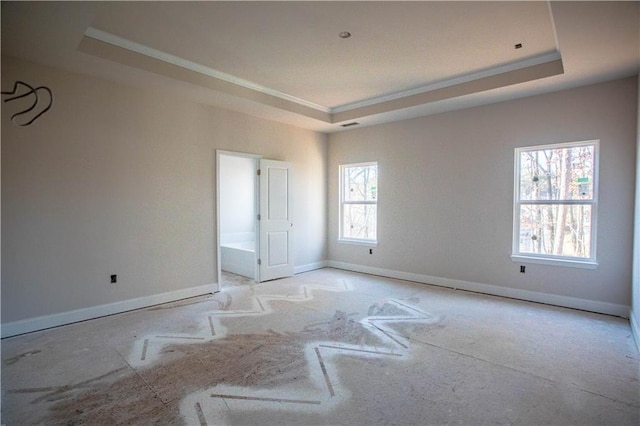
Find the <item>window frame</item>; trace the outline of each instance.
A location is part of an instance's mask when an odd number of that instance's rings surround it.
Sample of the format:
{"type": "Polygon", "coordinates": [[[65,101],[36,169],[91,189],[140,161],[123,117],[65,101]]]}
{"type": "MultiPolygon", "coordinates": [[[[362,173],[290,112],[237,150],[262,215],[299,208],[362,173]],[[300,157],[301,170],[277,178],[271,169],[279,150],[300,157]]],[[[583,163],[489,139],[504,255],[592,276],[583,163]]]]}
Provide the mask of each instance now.
{"type": "Polygon", "coordinates": [[[598,266],[596,255],[597,251],[597,223],[599,171],[599,140],[586,140],[582,141],[548,144],[515,148],[514,155],[514,185],[512,251],[511,257],[512,261],[534,263],[559,266],[566,266],[579,268],[594,269],[598,266]],[[593,197],[589,200],[520,200],[521,183],[520,154],[523,152],[549,150],[563,148],[585,147],[583,146],[594,146],[593,173],[593,197]],[[561,255],[520,252],[520,212],[522,205],[587,205],[591,206],[590,235],[590,257],[565,256],[561,255]]]}
{"type": "Polygon", "coordinates": [[[376,170],[377,178],[379,178],[379,170],[377,161],[370,161],[368,162],[364,162],[344,164],[339,164],[339,211],[338,242],[357,245],[371,246],[375,247],[378,243],[378,208],[377,210],[379,195],[379,182],[376,182],[376,200],[349,201],[345,200],[344,187],[344,183],[345,169],[354,167],[375,166],[376,170]],[[344,236],[344,205],[376,205],[376,218],[375,222],[376,232],[376,240],[370,239],[349,238],[344,236]]]}

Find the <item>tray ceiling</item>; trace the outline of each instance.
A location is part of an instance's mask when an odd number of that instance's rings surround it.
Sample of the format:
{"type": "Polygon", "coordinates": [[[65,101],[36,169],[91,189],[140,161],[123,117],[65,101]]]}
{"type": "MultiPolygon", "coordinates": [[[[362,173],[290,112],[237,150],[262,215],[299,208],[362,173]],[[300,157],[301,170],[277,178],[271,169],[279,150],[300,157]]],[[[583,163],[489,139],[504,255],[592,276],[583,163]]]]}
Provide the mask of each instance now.
{"type": "Polygon", "coordinates": [[[210,104],[222,106],[321,131],[333,131],[353,120],[365,125],[539,93],[637,73],[640,53],[638,42],[638,2],[579,2],[557,3],[539,2],[100,2],[2,3],[2,52],[51,65],[102,76],[127,83],[160,86],[210,104]],[[352,35],[346,39],[338,36],[345,30],[352,35]]]}

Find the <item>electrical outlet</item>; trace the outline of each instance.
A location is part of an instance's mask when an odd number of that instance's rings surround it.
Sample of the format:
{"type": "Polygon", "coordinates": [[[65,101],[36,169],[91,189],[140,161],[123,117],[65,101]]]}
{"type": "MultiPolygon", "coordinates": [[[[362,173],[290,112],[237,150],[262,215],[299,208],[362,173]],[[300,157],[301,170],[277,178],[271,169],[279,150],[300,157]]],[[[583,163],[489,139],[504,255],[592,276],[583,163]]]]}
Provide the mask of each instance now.
{"type": "Polygon", "coordinates": [[[521,273],[525,273],[525,266],[523,265],[520,266],[520,271],[521,273]]]}
{"type": "Polygon", "coordinates": [[[373,254],[373,249],[370,248],[369,250],[369,254],[373,254]]]}
{"type": "Polygon", "coordinates": [[[117,283],[117,276],[116,274],[112,274],[110,277],[111,283],[117,283]]]}

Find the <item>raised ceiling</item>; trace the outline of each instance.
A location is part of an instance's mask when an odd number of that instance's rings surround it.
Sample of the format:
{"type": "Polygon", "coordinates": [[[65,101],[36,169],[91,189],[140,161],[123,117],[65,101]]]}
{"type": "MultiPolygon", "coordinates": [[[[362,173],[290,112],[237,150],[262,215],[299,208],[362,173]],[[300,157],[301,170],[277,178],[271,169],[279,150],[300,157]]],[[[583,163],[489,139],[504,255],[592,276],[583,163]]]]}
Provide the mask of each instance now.
{"type": "Polygon", "coordinates": [[[640,62],[639,32],[640,18],[638,2],[537,2],[94,2],[2,3],[2,53],[130,84],[161,86],[173,94],[320,131],[336,131],[342,124],[354,121],[367,125],[529,95],[637,74],[640,62]],[[338,33],[348,31],[352,36],[343,40],[338,33]]]}

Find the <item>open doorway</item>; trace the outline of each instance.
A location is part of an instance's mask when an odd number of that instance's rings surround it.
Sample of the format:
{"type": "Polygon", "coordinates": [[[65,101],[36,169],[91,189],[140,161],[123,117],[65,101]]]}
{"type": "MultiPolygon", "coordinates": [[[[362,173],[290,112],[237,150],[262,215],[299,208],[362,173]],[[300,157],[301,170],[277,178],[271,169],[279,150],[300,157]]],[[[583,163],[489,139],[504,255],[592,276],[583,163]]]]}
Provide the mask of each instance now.
{"type": "Polygon", "coordinates": [[[293,251],[292,165],[286,162],[263,159],[258,155],[221,151],[216,152],[217,171],[217,244],[218,282],[220,286],[249,284],[292,276],[294,274],[293,251]]]}
{"type": "Polygon", "coordinates": [[[259,156],[247,154],[217,151],[218,193],[218,281],[221,286],[249,285],[255,283],[257,276],[258,231],[257,222],[257,172],[259,156]]]}

